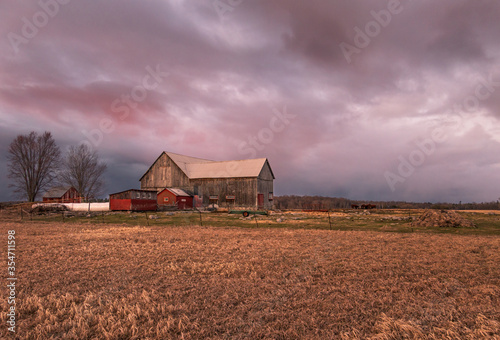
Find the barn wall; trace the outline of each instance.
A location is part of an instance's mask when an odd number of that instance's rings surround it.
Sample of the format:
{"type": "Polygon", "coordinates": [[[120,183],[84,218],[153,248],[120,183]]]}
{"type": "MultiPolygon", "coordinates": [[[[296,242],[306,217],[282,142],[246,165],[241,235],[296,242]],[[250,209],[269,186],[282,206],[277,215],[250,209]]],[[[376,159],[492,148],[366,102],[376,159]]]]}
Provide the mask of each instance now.
{"type": "Polygon", "coordinates": [[[167,206],[175,206],[176,204],[176,197],[174,194],[167,190],[163,190],[162,192],[158,194],[158,201],[157,199],[158,205],[167,206]],[[165,198],[168,198],[168,201],[165,201],[165,198]]]}
{"type": "Polygon", "coordinates": [[[75,188],[72,187],[66,192],[62,198],[62,203],[80,203],[80,200],[78,192],[75,188]]]}
{"type": "Polygon", "coordinates": [[[187,196],[177,196],[176,199],[178,208],[182,210],[183,209],[189,209],[193,208],[193,197],[187,196]]]}
{"type": "Polygon", "coordinates": [[[110,210],[115,211],[157,211],[157,204],[156,200],[142,199],[111,199],[109,204],[110,210]]]}
{"type": "Polygon", "coordinates": [[[184,173],[171,159],[167,157],[168,159],[168,166],[169,172],[168,174],[169,178],[168,178],[170,183],[167,187],[173,187],[180,188],[189,187],[190,185],[190,181],[189,179],[184,173]]]}
{"type": "Polygon", "coordinates": [[[257,189],[259,194],[263,194],[264,196],[264,208],[269,209],[273,208],[273,201],[269,200],[270,195],[268,194],[273,193],[274,193],[273,185],[273,181],[271,180],[264,180],[259,178],[258,180],[257,178],[257,189]]]}
{"type": "Polygon", "coordinates": [[[62,199],[60,198],[53,198],[43,197],[42,202],[47,203],[62,203],[62,199]]]}
{"type": "Polygon", "coordinates": [[[270,181],[274,180],[274,177],[271,170],[269,165],[266,161],[258,177],[261,179],[266,180],[270,180],[270,181]]]}
{"type": "Polygon", "coordinates": [[[197,179],[191,180],[191,186],[198,186],[198,195],[203,195],[203,204],[206,205],[210,204],[209,196],[214,195],[218,195],[219,199],[217,204],[221,207],[229,206],[232,201],[226,201],[226,196],[231,195],[235,196],[234,206],[239,207],[252,207],[256,206],[257,186],[257,178],[222,178],[220,179],[197,179]]]}
{"type": "Polygon", "coordinates": [[[157,202],[156,198],[152,200],[150,199],[132,199],[131,202],[131,209],[129,210],[136,211],[156,211],[157,209],[157,202]]]}
{"type": "Polygon", "coordinates": [[[127,211],[131,209],[131,200],[129,199],[110,199],[110,210],[113,211],[127,211]]]}
{"type": "Polygon", "coordinates": [[[117,193],[113,194],[110,194],[110,200],[115,199],[131,199],[132,197],[132,191],[126,191],[124,192],[117,193]]]}
{"type": "Polygon", "coordinates": [[[189,180],[182,170],[164,153],[163,153],[144,176],[141,181],[141,189],[146,190],[156,190],[158,191],[167,187],[178,187],[180,188],[189,186],[189,180]]]}
{"type": "Polygon", "coordinates": [[[273,208],[273,200],[269,200],[270,193],[274,193],[274,177],[270,168],[270,167],[267,161],[261,171],[257,180],[257,188],[258,194],[264,194],[264,208],[269,209],[273,208]]]}

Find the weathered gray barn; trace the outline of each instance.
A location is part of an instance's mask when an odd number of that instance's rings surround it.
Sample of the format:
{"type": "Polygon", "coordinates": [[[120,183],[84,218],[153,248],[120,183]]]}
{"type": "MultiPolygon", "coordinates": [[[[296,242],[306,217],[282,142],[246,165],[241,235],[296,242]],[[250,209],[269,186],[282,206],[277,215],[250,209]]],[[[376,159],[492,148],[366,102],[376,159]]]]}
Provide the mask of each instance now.
{"type": "Polygon", "coordinates": [[[195,206],[216,204],[222,207],[235,207],[273,208],[273,182],[275,178],[267,158],[230,161],[214,161],[186,156],[168,152],[163,152],[140,179],[142,190],[162,190],[166,188],[179,188],[191,193],[194,197],[195,206]]]}

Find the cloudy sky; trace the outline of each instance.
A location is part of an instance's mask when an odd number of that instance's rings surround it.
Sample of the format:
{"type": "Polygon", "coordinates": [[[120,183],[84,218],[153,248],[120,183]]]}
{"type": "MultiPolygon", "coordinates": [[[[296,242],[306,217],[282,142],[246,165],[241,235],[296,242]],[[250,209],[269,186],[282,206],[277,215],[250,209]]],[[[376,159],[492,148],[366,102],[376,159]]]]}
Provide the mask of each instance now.
{"type": "Polygon", "coordinates": [[[324,195],[363,200],[385,200],[469,202],[494,201],[500,197],[500,25],[500,2],[484,0],[399,1],[295,0],[197,0],[95,1],[43,0],[39,1],[3,1],[0,6],[0,200],[14,199],[6,175],[6,150],[16,134],[51,131],[62,150],[82,142],[92,146],[108,164],[107,193],[139,187],[139,179],[163,150],[216,160],[268,157],[276,177],[274,194],[324,195]]]}

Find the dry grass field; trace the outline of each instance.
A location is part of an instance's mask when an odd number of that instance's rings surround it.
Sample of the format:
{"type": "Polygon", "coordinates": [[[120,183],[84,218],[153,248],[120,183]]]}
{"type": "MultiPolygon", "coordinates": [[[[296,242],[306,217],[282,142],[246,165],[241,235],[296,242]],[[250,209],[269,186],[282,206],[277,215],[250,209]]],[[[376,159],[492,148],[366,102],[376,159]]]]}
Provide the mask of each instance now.
{"type": "MultiPolygon", "coordinates": [[[[286,228],[260,228],[141,225],[119,224],[31,222],[3,222],[0,227],[3,242],[0,263],[6,263],[7,230],[16,229],[18,292],[17,339],[357,339],[500,339],[500,238],[495,235],[465,235],[286,228]]],[[[9,338],[6,324],[7,290],[2,283],[0,339],[9,338]]],[[[7,277],[5,264],[1,278],[7,277]]]]}
{"type": "Polygon", "coordinates": [[[132,212],[81,213],[65,212],[39,214],[35,213],[30,214],[31,204],[23,204],[0,210],[0,221],[11,222],[37,222],[44,223],[51,222],[59,224],[94,224],[98,225],[119,224],[125,224],[131,226],[197,226],[256,228],[315,229],[350,231],[356,230],[365,231],[432,233],[443,233],[461,235],[500,235],[500,211],[458,211],[459,216],[473,223],[477,227],[443,228],[430,225],[419,225],[418,221],[419,217],[426,213],[426,210],[410,210],[398,209],[366,210],[338,209],[326,212],[282,211],[271,211],[268,216],[257,215],[244,218],[240,214],[216,213],[201,213],[190,211],[166,212],[132,212]]]}

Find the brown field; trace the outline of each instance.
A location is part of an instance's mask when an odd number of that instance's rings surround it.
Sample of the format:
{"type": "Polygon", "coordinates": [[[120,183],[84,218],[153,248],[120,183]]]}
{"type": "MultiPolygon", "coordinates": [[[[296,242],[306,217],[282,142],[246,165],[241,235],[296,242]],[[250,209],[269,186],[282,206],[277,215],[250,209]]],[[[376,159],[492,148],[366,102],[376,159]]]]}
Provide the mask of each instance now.
{"type": "Polygon", "coordinates": [[[461,210],[461,212],[464,212],[478,214],[489,214],[500,215],[500,210],[461,210]]]}
{"type": "MultiPolygon", "coordinates": [[[[419,233],[396,233],[364,231],[182,226],[147,226],[13,222],[4,222],[0,228],[2,243],[0,261],[3,265],[2,278],[6,282],[6,250],[7,230],[16,229],[18,292],[17,339],[260,339],[500,339],[500,237],[493,235],[486,236],[419,233]]],[[[0,339],[9,338],[6,324],[7,288],[2,283],[0,339]]]]}

